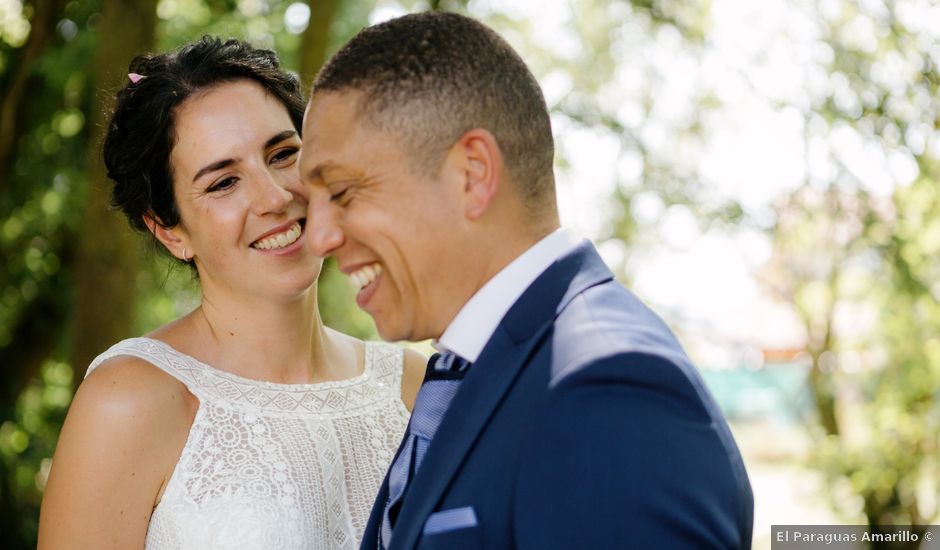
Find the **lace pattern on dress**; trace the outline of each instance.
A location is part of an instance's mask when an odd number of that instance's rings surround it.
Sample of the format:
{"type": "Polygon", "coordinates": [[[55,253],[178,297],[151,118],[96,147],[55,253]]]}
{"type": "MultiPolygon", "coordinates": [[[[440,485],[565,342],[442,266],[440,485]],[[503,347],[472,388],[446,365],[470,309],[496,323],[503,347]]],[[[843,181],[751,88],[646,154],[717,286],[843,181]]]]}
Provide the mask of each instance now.
{"type": "Polygon", "coordinates": [[[308,384],[285,384],[249,379],[214,368],[176,350],[164,342],[148,338],[131,338],[114,345],[94,360],[88,368],[85,376],[106,360],[119,356],[134,356],[149,362],[179,380],[197,397],[212,400],[219,398],[233,405],[271,412],[332,414],[347,414],[360,407],[371,405],[373,400],[381,394],[393,393],[400,397],[402,368],[402,350],[396,346],[372,342],[366,342],[364,371],[360,375],[346,380],[308,384]],[[363,384],[366,379],[375,383],[363,384]]]}
{"type": "Polygon", "coordinates": [[[147,361],[184,383],[200,402],[189,436],[161,500],[151,518],[146,547],[150,550],[183,548],[266,549],[357,548],[375,496],[404,431],[409,414],[401,401],[402,349],[387,344],[367,343],[364,371],[360,375],[347,380],[314,384],[281,384],[252,380],[214,369],[156,339],[138,338],[120,342],[91,363],[88,373],[109,358],[128,354],[147,361]]]}

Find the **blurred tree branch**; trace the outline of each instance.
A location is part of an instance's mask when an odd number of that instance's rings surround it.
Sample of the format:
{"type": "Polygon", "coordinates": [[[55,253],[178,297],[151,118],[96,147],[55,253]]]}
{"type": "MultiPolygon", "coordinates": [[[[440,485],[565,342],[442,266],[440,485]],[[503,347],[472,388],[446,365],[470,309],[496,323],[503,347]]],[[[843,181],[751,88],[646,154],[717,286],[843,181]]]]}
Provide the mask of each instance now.
{"type": "MultiPolygon", "coordinates": [[[[34,14],[29,35],[24,45],[16,50],[11,63],[12,69],[0,88],[0,174],[6,175],[12,171],[12,163],[17,146],[20,128],[18,117],[22,114],[21,104],[27,92],[27,84],[37,61],[54,37],[56,26],[66,0],[43,0],[27,4],[34,9],[34,14]]],[[[10,178],[0,177],[0,190],[10,178]]]]}
{"type": "Polygon", "coordinates": [[[466,12],[468,0],[430,0],[428,3],[428,11],[445,11],[466,12]]]}

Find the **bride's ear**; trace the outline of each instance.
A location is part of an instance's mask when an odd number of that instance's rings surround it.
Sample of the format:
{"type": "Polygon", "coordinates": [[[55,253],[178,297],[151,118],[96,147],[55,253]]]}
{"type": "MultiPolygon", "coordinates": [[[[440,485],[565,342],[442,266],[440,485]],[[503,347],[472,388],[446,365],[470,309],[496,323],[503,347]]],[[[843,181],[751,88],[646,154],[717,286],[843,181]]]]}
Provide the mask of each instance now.
{"type": "Polygon", "coordinates": [[[151,214],[144,214],[142,217],[145,224],[156,239],[162,243],[172,255],[184,261],[189,261],[194,253],[191,249],[187,251],[188,242],[185,236],[178,225],[171,228],[166,227],[157,217],[151,214]]]}

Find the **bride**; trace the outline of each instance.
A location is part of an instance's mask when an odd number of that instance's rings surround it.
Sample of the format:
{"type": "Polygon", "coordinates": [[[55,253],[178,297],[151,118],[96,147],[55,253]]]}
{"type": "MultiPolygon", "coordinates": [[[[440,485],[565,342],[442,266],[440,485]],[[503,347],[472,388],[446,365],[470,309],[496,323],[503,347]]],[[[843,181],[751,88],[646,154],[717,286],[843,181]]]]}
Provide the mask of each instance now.
{"type": "Polygon", "coordinates": [[[143,337],[121,341],[93,361],[68,413],[55,455],[41,511],[39,548],[148,548],[243,548],[274,549],[357,548],[375,495],[401,439],[424,368],[423,357],[387,344],[366,343],[323,326],[318,311],[315,286],[322,262],[303,246],[307,199],[297,169],[304,101],[297,80],[279,68],[276,55],[235,40],[202,39],[171,53],[135,58],[127,85],[119,92],[104,146],[105,163],[114,185],[112,200],[135,228],[153,235],[170,254],[194,268],[202,287],[202,304],[191,313],[143,337]]]}

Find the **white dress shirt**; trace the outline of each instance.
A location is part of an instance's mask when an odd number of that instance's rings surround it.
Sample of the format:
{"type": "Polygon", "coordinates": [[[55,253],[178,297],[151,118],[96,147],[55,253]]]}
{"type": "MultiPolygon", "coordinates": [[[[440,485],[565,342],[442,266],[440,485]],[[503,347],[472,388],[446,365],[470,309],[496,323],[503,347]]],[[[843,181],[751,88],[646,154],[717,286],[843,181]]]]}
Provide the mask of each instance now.
{"type": "Polygon", "coordinates": [[[460,310],[439,339],[433,345],[439,352],[450,351],[471,362],[475,362],[507,312],[533,282],[554,262],[571,251],[583,241],[564,228],[559,228],[539,241],[505,267],[480,288],[460,310]]]}

